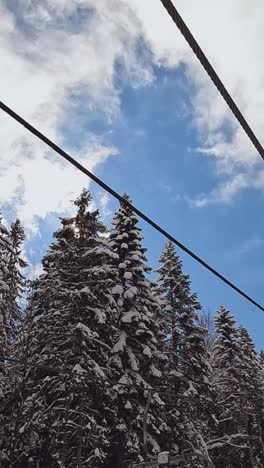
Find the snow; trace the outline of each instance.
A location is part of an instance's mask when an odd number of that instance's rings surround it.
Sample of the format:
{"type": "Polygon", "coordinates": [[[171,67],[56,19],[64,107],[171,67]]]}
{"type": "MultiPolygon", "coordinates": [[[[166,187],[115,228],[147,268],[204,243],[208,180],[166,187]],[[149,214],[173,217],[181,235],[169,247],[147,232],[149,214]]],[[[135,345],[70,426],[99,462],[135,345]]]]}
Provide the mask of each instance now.
{"type": "Polygon", "coordinates": [[[86,332],[87,336],[92,337],[92,335],[93,335],[91,330],[89,330],[91,329],[82,323],[80,321],[76,326],[76,328],[82,330],[85,334],[86,332]]]}
{"type": "Polygon", "coordinates": [[[26,424],[24,424],[21,428],[20,426],[19,433],[22,434],[25,430],[26,424]]]}
{"type": "Polygon", "coordinates": [[[184,392],[184,396],[188,397],[189,396],[193,396],[198,394],[197,390],[194,387],[192,382],[189,382],[189,388],[184,392]]]}
{"type": "Polygon", "coordinates": [[[136,256],[141,257],[142,253],[141,254],[140,250],[133,250],[132,252],[131,250],[131,255],[138,255],[136,256]]]}
{"type": "Polygon", "coordinates": [[[164,402],[160,397],[156,391],[152,396],[152,399],[157,402],[160,406],[165,406],[165,403],[164,402]]]}
{"type": "Polygon", "coordinates": [[[95,361],[93,361],[94,368],[95,372],[96,373],[98,377],[105,377],[105,375],[103,371],[95,361]]]}
{"type": "Polygon", "coordinates": [[[121,249],[128,249],[128,247],[127,243],[122,243],[121,245],[121,249]]]}
{"type": "Polygon", "coordinates": [[[41,319],[42,317],[42,315],[38,315],[33,318],[33,323],[35,323],[41,319]]]}
{"type": "Polygon", "coordinates": [[[150,348],[147,346],[145,346],[143,350],[143,354],[149,357],[150,359],[152,356],[152,354],[150,348]]]}
{"type": "Polygon", "coordinates": [[[128,354],[132,370],[134,371],[138,371],[139,369],[138,361],[137,361],[136,357],[132,351],[130,350],[129,349],[128,354]]]}
{"type": "Polygon", "coordinates": [[[124,298],[131,299],[135,296],[134,295],[133,291],[131,291],[130,289],[128,290],[124,293],[124,298]]]}
{"type": "Polygon", "coordinates": [[[124,315],[121,319],[122,322],[127,323],[131,323],[134,316],[135,317],[139,317],[139,313],[138,312],[134,310],[131,310],[124,314],[124,315]]]}
{"type": "Polygon", "coordinates": [[[113,250],[107,249],[105,253],[111,258],[116,259],[114,260],[118,260],[119,259],[119,255],[115,252],[111,251],[113,250]]]}
{"type": "Polygon", "coordinates": [[[1,286],[1,290],[7,292],[5,291],[9,291],[9,289],[8,285],[4,282],[1,281],[0,286],[1,286]]]}
{"type": "Polygon", "coordinates": [[[80,364],[76,364],[73,368],[73,370],[72,368],[73,372],[80,373],[86,373],[86,370],[83,369],[80,364]]]}
{"type": "Polygon", "coordinates": [[[148,440],[150,445],[152,445],[153,451],[154,453],[158,453],[160,452],[160,448],[155,439],[149,434],[148,435],[148,440]]]}
{"type": "Polygon", "coordinates": [[[119,424],[115,427],[119,430],[122,431],[123,431],[127,429],[125,424],[123,423],[119,424]]]}
{"type": "Polygon", "coordinates": [[[96,312],[96,316],[98,323],[105,323],[106,319],[106,315],[104,311],[97,309],[96,312]]]}
{"type": "Polygon", "coordinates": [[[121,269],[125,269],[126,267],[126,263],[122,262],[124,263],[121,263],[117,266],[121,269]]]}
{"type": "Polygon", "coordinates": [[[130,410],[131,409],[132,411],[133,408],[130,402],[127,400],[125,405],[124,406],[125,409],[129,409],[130,410]]]}
{"type": "Polygon", "coordinates": [[[143,329],[141,330],[146,330],[147,328],[145,323],[141,321],[139,324],[139,328],[143,329]]]}
{"type": "Polygon", "coordinates": [[[134,261],[140,261],[140,257],[138,255],[134,254],[135,255],[132,255],[131,259],[134,261]]]}
{"type": "Polygon", "coordinates": [[[131,380],[127,374],[124,375],[119,379],[118,383],[123,384],[123,385],[126,384],[131,385],[132,381],[131,383],[131,380]]]}
{"type": "Polygon", "coordinates": [[[134,265],[133,270],[136,271],[144,273],[144,267],[140,265],[136,266],[135,267],[134,265]]]}
{"type": "Polygon", "coordinates": [[[154,364],[153,363],[150,367],[151,372],[153,376],[157,377],[161,377],[162,375],[161,371],[160,371],[156,368],[154,364]]]}
{"type": "Polygon", "coordinates": [[[123,287],[120,285],[116,285],[112,290],[112,294],[122,295],[123,293],[123,287]]]}
{"type": "Polygon", "coordinates": [[[133,276],[131,272],[125,272],[123,276],[124,278],[128,280],[132,279],[133,276]]]}
{"type": "Polygon", "coordinates": [[[125,332],[123,330],[120,334],[120,336],[118,342],[114,345],[113,350],[114,353],[119,353],[117,352],[123,351],[126,345],[126,340],[127,336],[125,332]]]}

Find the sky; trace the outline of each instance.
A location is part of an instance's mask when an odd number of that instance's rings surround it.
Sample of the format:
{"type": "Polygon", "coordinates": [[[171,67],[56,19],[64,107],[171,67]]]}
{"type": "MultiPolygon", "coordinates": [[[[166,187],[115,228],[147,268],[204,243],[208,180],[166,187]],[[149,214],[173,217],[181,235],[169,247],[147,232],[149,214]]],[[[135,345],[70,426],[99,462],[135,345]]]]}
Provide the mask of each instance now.
{"type": "MultiPolygon", "coordinates": [[[[129,193],[135,205],[159,223],[179,240],[261,303],[263,295],[264,252],[263,221],[264,163],[237,123],[221,97],[158,0],[44,0],[38,1],[0,0],[0,99],[72,154],[84,165],[120,193],[129,193]]],[[[61,159],[2,112],[0,116],[0,206],[5,220],[10,223],[18,215],[26,227],[27,237],[24,253],[30,264],[32,276],[41,272],[40,261],[58,225],[58,217],[71,213],[73,201],[84,187],[89,187],[106,223],[110,225],[117,203],[87,178],[61,159]]],[[[264,99],[263,26],[264,5],[262,1],[232,0],[175,1],[178,10],[260,140],[264,129],[263,110],[264,99]]],[[[258,348],[264,348],[263,328],[264,314],[179,251],[184,265],[184,271],[191,275],[192,286],[204,308],[214,313],[220,304],[228,308],[252,335],[258,348]]],[[[165,239],[142,221],[150,265],[156,268],[165,239]]]]}

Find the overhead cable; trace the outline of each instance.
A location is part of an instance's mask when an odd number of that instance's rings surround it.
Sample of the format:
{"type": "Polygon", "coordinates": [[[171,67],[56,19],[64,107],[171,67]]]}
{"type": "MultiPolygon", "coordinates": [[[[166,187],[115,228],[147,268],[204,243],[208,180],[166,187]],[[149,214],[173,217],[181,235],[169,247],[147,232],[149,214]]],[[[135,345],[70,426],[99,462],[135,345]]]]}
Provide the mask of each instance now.
{"type": "Polygon", "coordinates": [[[160,0],[163,5],[182,34],[205,70],[232,112],[262,158],[264,160],[264,148],[258,139],[233,99],[204,53],[174,5],[171,0],[160,0]]]}
{"type": "Polygon", "coordinates": [[[186,253],[205,268],[252,304],[254,305],[262,311],[264,311],[264,307],[256,301],[214,268],[187,247],[164,229],[162,227],[124,198],[108,185],[87,169],[75,159],[66,152],[19,115],[0,100],[0,108],[34,135],[66,160],[96,183],[120,202],[128,207],[142,219],[156,230],[186,253]]]}

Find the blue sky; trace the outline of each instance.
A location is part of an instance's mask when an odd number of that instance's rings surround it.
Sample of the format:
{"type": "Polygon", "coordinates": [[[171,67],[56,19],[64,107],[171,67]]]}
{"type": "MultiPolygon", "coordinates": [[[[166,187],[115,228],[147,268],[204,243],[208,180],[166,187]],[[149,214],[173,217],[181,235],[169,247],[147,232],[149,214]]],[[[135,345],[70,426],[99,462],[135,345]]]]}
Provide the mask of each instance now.
{"type": "MultiPolygon", "coordinates": [[[[262,212],[263,196],[250,189],[236,196],[232,203],[212,205],[202,208],[195,207],[188,202],[188,198],[193,198],[197,193],[209,191],[217,180],[211,162],[197,154],[195,150],[197,143],[196,137],[186,114],[182,109],[185,94],[178,84],[184,78],[182,69],[175,73],[159,70],[154,88],[132,91],[125,88],[123,100],[126,125],[118,125],[109,136],[110,142],[118,146],[122,157],[113,159],[100,168],[97,172],[100,176],[121,193],[128,191],[133,198],[135,205],[159,222],[165,228],[243,289],[261,302],[262,296],[264,266],[263,233],[263,219],[255,214],[262,212]]],[[[262,327],[264,317],[262,313],[244,300],[187,256],[181,253],[185,271],[190,273],[194,290],[198,292],[202,305],[214,312],[219,305],[223,304],[235,314],[238,320],[245,324],[256,340],[257,345],[261,347],[263,342],[262,327]]],[[[142,223],[146,245],[149,249],[149,258],[152,266],[156,268],[157,260],[165,240],[150,227],[142,223]]],[[[115,209],[116,203],[109,205],[115,209]]],[[[97,189],[92,185],[92,192],[97,189]]]]}
{"type": "MultiPolygon", "coordinates": [[[[60,143],[119,193],[128,192],[136,205],[214,267],[261,303],[262,280],[264,271],[263,238],[263,172],[261,163],[200,68],[172,28],[160,6],[154,7],[151,32],[143,6],[136,0],[129,7],[126,2],[111,1],[105,14],[106,2],[100,1],[92,16],[90,0],[62,2],[43,1],[41,10],[29,2],[22,16],[17,3],[8,4],[0,0],[0,8],[6,24],[1,33],[5,45],[4,62],[10,78],[0,80],[3,100],[60,143]],[[125,31],[119,28],[126,22],[125,31]],[[159,34],[162,26],[165,34],[159,34]],[[18,47],[18,39],[24,47],[18,47]]],[[[26,226],[29,238],[26,244],[26,255],[32,264],[38,264],[57,226],[58,215],[69,212],[70,203],[86,183],[86,179],[61,163],[48,151],[3,117],[1,154],[5,155],[0,162],[0,201],[4,215],[8,220],[17,212],[26,226]]],[[[264,315],[180,251],[184,264],[184,271],[190,274],[193,286],[204,308],[214,312],[221,303],[228,308],[253,336],[258,348],[264,347],[262,332],[264,315]]],[[[193,28],[197,38],[218,67],[229,87],[237,96],[242,109],[252,120],[256,131],[261,129],[262,121],[260,109],[249,93],[252,83],[242,67],[236,67],[230,77],[230,64],[238,51],[226,44],[219,45],[216,26],[215,40],[209,45],[204,41],[210,30],[199,29],[199,21],[194,21],[195,2],[191,1],[188,7],[179,1],[182,11],[193,28]]],[[[141,223],[151,265],[155,268],[165,240],[151,228],[141,223]]],[[[112,214],[117,207],[116,202],[103,196],[102,191],[92,183],[90,188],[96,203],[102,210],[106,222],[110,223],[112,214]]],[[[232,12],[238,37],[246,14],[244,1],[232,12]]],[[[249,22],[258,29],[258,10],[249,22]]],[[[205,1],[211,24],[215,13],[205,1]]],[[[227,28],[225,37],[232,33],[227,28]]],[[[235,38],[233,47],[239,47],[235,38]]]]}

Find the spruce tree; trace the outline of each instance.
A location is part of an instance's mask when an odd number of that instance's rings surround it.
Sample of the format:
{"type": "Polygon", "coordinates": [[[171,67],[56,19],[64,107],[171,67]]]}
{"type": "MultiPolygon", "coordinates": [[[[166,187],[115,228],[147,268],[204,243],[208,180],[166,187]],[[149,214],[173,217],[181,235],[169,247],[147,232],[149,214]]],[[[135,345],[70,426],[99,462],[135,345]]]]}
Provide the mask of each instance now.
{"type": "Polygon", "coordinates": [[[243,413],[241,413],[241,399],[242,391],[240,373],[242,368],[238,337],[238,331],[235,326],[236,322],[234,318],[222,305],[219,309],[215,318],[215,329],[217,336],[214,343],[213,358],[213,382],[215,401],[215,436],[211,444],[215,465],[218,468],[225,466],[228,468],[234,468],[242,466],[251,466],[250,461],[250,456],[247,443],[247,436],[243,422],[243,413]]]}
{"type": "Polygon", "coordinates": [[[199,325],[197,313],[201,308],[196,295],[191,292],[190,277],[182,272],[182,263],[176,253],[174,246],[171,242],[167,242],[159,260],[161,265],[157,271],[158,275],[156,280],[159,286],[158,291],[164,303],[163,312],[166,332],[168,337],[167,346],[170,352],[170,387],[175,393],[176,404],[175,402],[174,425],[175,437],[180,447],[181,452],[192,447],[193,453],[191,464],[197,463],[197,466],[210,466],[211,460],[204,441],[211,403],[211,398],[208,379],[209,373],[209,357],[206,350],[205,342],[206,330],[199,325]]]}
{"type": "MultiPolygon", "coordinates": [[[[15,377],[12,371],[12,364],[14,356],[15,340],[18,335],[18,331],[21,324],[21,298],[26,286],[25,278],[23,277],[22,270],[26,267],[26,263],[21,257],[21,252],[22,244],[25,238],[24,231],[19,221],[16,221],[11,227],[11,231],[7,230],[0,222],[0,319],[0,372],[2,379],[0,375],[0,431],[2,436],[1,440],[3,440],[5,433],[5,429],[10,421],[10,396],[13,390],[12,386],[14,382],[15,377]]],[[[5,454],[0,453],[0,465],[4,467],[5,454]]]]}
{"type": "Polygon", "coordinates": [[[24,348],[22,365],[18,367],[19,382],[15,387],[10,404],[12,408],[12,417],[2,440],[2,455],[7,461],[5,466],[37,466],[45,468],[93,466],[97,468],[106,457],[109,449],[108,427],[112,414],[108,406],[109,392],[109,377],[107,365],[109,354],[111,349],[112,321],[110,317],[115,308],[111,292],[113,285],[111,269],[109,265],[109,256],[113,255],[107,245],[107,240],[100,235],[106,231],[96,210],[90,211],[91,196],[86,190],[76,201],[77,213],[75,217],[61,219],[62,226],[55,234],[55,240],[43,260],[44,273],[33,286],[33,294],[28,307],[28,314],[20,351],[24,348]]]}
{"type": "Polygon", "coordinates": [[[248,332],[242,325],[238,329],[238,341],[240,356],[239,378],[240,380],[240,417],[242,416],[242,426],[241,430],[248,435],[247,441],[248,445],[248,458],[249,456],[248,466],[263,466],[264,462],[263,439],[263,432],[262,434],[263,423],[264,407],[263,384],[261,376],[261,366],[257,359],[257,355],[253,341],[248,332]]]}
{"type": "MultiPolygon", "coordinates": [[[[259,411],[258,417],[259,429],[260,440],[259,442],[261,446],[260,450],[263,455],[264,451],[264,353],[262,349],[257,356],[257,358],[259,366],[259,373],[258,375],[259,379],[259,383],[262,389],[261,395],[262,395],[262,406],[260,410],[259,411]]],[[[264,466],[264,462],[263,460],[263,464],[264,466]]]]}
{"type": "Polygon", "coordinates": [[[13,343],[19,327],[21,323],[21,299],[26,287],[26,281],[23,275],[23,270],[27,265],[21,255],[22,246],[25,239],[24,230],[19,220],[12,224],[10,231],[2,224],[0,219],[0,344],[0,358],[3,365],[4,360],[11,357],[11,347],[13,343]]]}
{"type": "MultiPolygon", "coordinates": [[[[113,345],[110,363],[114,378],[119,384],[114,387],[113,404],[117,417],[113,420],[112,437],[116,448],[113,455],[113,466],[117,466],[127,458],[143,460],[146,456],[143,446],[143,416],[147,401],[147,394],[144,390],[159,387],[164,378],[162,370],[167,358],[162,351],[162,331],[157,318],[159,314],[159,305],[153,294],[150,281],[145,277],[151,270],[147,263],[146,250],[142,245],[143,236],[138,225],[138,220],[131,208],[125,203],[130,201],[127,195],[124,195],[124,201],[115,215],[113,221],[113,228],[110,232],[109,242],[113,251],[118,257],[112,261],[116,272],[116,283],[112,291],[118,305],[118,314],[116,324],[117,333],[113,345]]],[[[147,449],[152,455],[162,450],[166,445],[162,445],[170,436],[165,420],[164,403],[157,391],[153,391],[148,415],[148,432],[147,449]]]]}
{"type": "Polygon", "coordinates": [[[7,282],[8,268],[8,261],[10,254],[11,250],[11,246],[10,233],[2,222],[2,218],[0,213],[0,380],[5,366],[5,359],[8,354],[8,345],[10,333],[10,327],[9,318],[6,306],[6,301],[8,297],[9,291],[9,286],[7,282]]]}
{"type": "Polygon", "coordinates": [[[6,300],[6,314],[9,326],[10,336],[11,341],[13,341],[16,335],[22,319],[21,300],[27,286],[27,282],[23,274],[23,270],[28,266],[22,255],[22,247],[26,237],[23,226],[21,224],[20,220],[16,220],[16,223],[11,224],[10,233],[11,249],[8,256],[8,270],[6,276],[6,283],[9,289],[6,300]]]}

